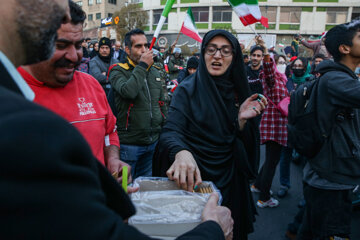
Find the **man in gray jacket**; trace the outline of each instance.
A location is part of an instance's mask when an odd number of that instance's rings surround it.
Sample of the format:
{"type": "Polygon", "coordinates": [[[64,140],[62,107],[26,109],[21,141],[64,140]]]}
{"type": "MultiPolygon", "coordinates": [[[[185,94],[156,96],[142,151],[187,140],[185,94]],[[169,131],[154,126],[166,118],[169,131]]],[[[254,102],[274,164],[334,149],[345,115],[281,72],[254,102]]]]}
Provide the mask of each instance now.
{"type": "Polygon", "coordinates": [[[89,66],[89,73],[96,79],[97,79],[103,88],[107,96],[109,91],[111,87],[110,83],[107,79],[107,77],[108,71],[110,66],[119,62],[118,60],[113,58],[113,54],[111,48],[111,43],[110,39],[104,37],[100,39],[99,44],[99,54],[90,61],[89,66]]]}
{"type": "Polygon", "coordinates": [[[314,239],[349,239],[351,222],[351,193],[355,186],[360,184],[360,82],[354,72],[360,61],[360,19],[344,24],[338,25],[331,29],[327,34],[325,45],[327,49],[333,57],[335,61],[325,60],[319,64],[318,70],[321,75],[319,82],[317,100],[317,109],[322,109],[318,113],[318,123],[327,136],[319,153],[313,158],[309,159],[304,169],[304,194],[306,202],[305,215],[297,238],[301,240],[314,239]]]}

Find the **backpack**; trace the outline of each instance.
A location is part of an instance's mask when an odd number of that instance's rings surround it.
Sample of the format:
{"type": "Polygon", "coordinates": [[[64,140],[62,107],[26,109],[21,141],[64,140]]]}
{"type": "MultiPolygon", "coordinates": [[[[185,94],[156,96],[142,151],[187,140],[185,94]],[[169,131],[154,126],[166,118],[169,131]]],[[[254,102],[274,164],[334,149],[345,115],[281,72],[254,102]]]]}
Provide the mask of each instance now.
{"type": "Polygon", "coordinates": [[[316,156],[321,149],[327,137],[327,135],[321,128],[318,121],[317,110],[317,100],[319,91],[318,90],[319,82],[321,78],[317,78],[313,76],[306,82],[301,85],[291,94],[288,115],[288,146],[296,150],[299,154],[308,158],[312,158],[316,156]]]}

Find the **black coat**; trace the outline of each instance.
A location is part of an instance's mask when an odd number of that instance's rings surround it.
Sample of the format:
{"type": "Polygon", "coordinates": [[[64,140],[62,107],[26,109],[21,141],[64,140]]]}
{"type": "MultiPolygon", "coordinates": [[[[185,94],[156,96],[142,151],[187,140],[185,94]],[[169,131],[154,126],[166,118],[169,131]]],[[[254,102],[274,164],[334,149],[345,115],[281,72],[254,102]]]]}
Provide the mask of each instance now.
{"type": "Polygon", "coordinates": [[[245,127],[240,133],[237,118],[239,105],[245,101],[250,95],[250,89],[248,85],[245,68],[239,44],[234,36],[223,30],[214,30],[207,33],[203,40],[199,66],[196,72],[182,81],[178,86],[174,94],[169,110],[168,117],[161,134],[158,148],[154,157],[153,168],[153,176],[166,176],[166,172],[174,161],[176,154],[182,150],[186,150],[192,153],[200,171],[203,181],[212,181],[221,191],[223,198],[223,204],[231,210],[234,221],[234,239],[246,239],[248,233],[253,231],[253,225],[255,209],[249,187],[248,180],[256,175],[259,157],[258,128],[254,120],[248,120],[245,127]],[[217,35],[225,37],[231,43],[234,52],[231,64],[224,75],[217,77],[211,76],[207,69],[204,55],[206,45],[217,35]]]}
{"type": "MultiPolygon", "coordinates": [[[[132,227],[124,224],[123,220],[134,214],[135,209],[127,195],[103,166],[92,156],[90,148],[78,131],[63,119],[40,106],[25,99],[10,75],[0,61],[0,188],[0,239],[150,239],[132,227]]],[[[223,233],[219,225],[213,222],[205,222],[181,238],[191,239],[223,239],[223,233]]]]}

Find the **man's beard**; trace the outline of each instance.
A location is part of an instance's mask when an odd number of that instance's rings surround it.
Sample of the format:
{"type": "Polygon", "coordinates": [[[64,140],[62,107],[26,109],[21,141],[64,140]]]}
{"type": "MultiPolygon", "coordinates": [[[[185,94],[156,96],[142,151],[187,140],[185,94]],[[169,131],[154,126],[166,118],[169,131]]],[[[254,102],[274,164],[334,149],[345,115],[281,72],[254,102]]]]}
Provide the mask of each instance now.
{"type": "Polygon", "coordinates": [[[55,41],[57,37],[57,30],[61,25],[65,12],[60,6],[53,1],[45,0],[17,0],[18,5],[16,22],[18,29],[18,33],[23,42],[25,57],[24,65],[32,64],[49,59],[52,55],[55,49],[55,41]]]}
{"type": "Polygon", "coordinates": [[[259,61],[252,61],[252,64],[251,64],[253,68],[255,68],[259,66],[261,62],[259,61]]]}

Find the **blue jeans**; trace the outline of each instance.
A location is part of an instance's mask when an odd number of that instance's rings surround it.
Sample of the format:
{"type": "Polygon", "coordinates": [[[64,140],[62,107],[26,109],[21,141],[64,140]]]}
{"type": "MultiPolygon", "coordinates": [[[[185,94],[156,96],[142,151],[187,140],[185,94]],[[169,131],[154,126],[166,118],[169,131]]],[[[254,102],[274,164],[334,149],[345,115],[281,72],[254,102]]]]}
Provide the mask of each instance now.
{"type": "Polygon", "coordinates": [[[157,142],[157,141],[152,144],[142,146],[134,145],[120,144],[120,160],[121,160],[127,163],[131,166],[131,174],[133,179],[134,179],[140,176],[152,176],[152,164],[153,156],[157,142]]]}
{"type": "Polygon", "coordinates": [[[283,147],[281,152],[280,161],[280,184],[289,188],[290,188],[290,166],[292,155],[292,153],[293,149],[288,147],[283,147]]]}

